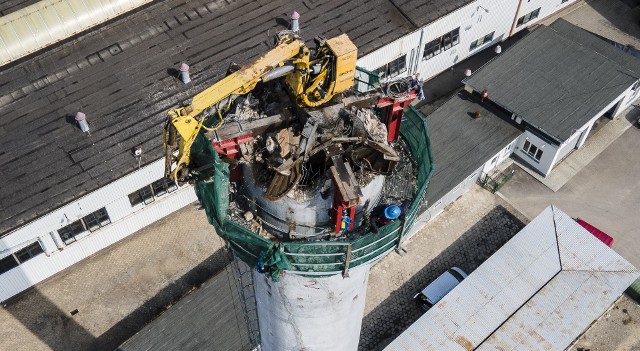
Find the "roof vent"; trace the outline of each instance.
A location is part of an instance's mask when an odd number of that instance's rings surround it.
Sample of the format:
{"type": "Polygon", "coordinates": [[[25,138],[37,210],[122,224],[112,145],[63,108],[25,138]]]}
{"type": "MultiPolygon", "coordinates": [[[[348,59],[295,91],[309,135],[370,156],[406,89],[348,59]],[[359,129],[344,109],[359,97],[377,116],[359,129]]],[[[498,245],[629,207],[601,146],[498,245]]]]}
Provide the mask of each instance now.
{"type": "Polygon", "coordinates": [[[297,14],[297,11],[294,11],[291,16],[290,18],[291,20],[291,31],[292,31],[297,34],[298,32],[299,34],[299,20],[300,16],[298,12],[297,14]]]}
{"type": "Polygon", "coordinates": [[[189,67],[186,63],[182,63],[179,68],[179,78],[183,83],[184,84],[191,82],[191,80],[189,74],[189,67]]]}
{"type": "Polygon", "coordinates": [[[87,121],[86,120],[86,115],[82,112],[77,112],[75,116],[75,120],[78,124],[79,127],[81,131],[90,135],[90,129],[87,121]]]}

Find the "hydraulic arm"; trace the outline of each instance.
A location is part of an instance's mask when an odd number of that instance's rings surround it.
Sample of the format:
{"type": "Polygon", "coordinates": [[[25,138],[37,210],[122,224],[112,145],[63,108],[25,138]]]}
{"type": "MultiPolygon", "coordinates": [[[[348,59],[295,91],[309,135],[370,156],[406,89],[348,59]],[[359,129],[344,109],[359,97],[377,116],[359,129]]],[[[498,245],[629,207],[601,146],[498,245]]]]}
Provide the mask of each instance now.
{"type": "Polygon", "coordinates": [[[182,183],[192,178],[197,170],[208,165],[201,163],[208,158],[193,157],[192,151],[200,152],[201,148],[193,151],[192,147],[198,138],[205,138],[203,132],[219,128],[223,122],[223,115],[236,97],[251,92],[259,82],[265,82],[282,77],[285,86],[300,107],[314,107],[322,105],[336,95],[352,87],[354,80],[355,66],[357,58],[357,49],[345,33],[332,39],[315,38],[317,48],[314,56],[298,36],[290,32],[284,32],[277,35],[277,46],[253,62],[232,73],[195,96],[189,105],[169,111],[164,136],[166,156],[165,176],[177,180],[182,183]],[[171,169],[174,160],[177,163],[175,169],[171,169]],[[173,154],[178,149],[177,161],[173,154]],[[178,134],[181,138],[178,147],[178,134]]]}

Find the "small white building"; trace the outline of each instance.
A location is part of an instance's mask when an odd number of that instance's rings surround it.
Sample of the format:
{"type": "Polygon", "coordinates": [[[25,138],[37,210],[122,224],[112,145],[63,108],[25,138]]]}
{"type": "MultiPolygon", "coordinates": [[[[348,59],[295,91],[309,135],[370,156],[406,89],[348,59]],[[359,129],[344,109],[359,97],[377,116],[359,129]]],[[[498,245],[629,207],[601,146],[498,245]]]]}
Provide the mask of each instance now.
{"type": "Polygon", "coordinates": [[[391,343],[385,350],[392,351],[443,350],[565,350],[595,320],[599,318],[609,307],[640,274],[639,270],[596,238],[567,215],[552,205],[545,210],[391,343]]]}
{"type": "Polygon", "coordinates": [[[525,129],[516,146],[514,155],[525,162],[542,175],[547,176],[554,166],[574,150],[582,147],[596,121],[601,118],[615,118],[640,96],[640,59],[619,49],[597,36],[560,19],[549,26],[538,27],[513,46],[477,71],[465,81],[468,90],[480,94],[485,93],[491,101],[507,110],[514,121],[525,129]]]}

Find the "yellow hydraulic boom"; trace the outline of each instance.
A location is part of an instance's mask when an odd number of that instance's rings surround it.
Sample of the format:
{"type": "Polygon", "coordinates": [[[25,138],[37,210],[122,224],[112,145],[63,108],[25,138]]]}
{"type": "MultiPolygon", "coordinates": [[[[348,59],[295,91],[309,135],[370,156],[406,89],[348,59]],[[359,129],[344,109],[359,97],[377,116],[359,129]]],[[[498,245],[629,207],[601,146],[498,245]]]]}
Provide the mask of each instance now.
{"type": "Polygon", "coordinates": [[[168,122],[165,127],[164,135],[166,156],[165,176],[183,182],[190,178],[189,171],[191,167],[191,147],[202,130],[215,130],[223,124],[223,114],[237,96],[251,92],[258,82],[264,82],[284,76],[284,84],[300,107],[313,107],[322,105],[338,94],[352,87],[354,82],[355,66],[357,58],[357,49],[346,34],[329,39],[316,38],[317,50],[312,58],[309,50],[298,36],[290,32],[279,34],[278,44],[274,48],[258,59],[224,78],[195,96],[188,106],[176,108],[168,112],[168,122]],[[180,135],[180,141],[176,169],[170,170],[174,160],[173,153],[176,149],[177,139],[176,133],[180,135]],[[216,120],[215,126],[211,123],[216,120]]]}

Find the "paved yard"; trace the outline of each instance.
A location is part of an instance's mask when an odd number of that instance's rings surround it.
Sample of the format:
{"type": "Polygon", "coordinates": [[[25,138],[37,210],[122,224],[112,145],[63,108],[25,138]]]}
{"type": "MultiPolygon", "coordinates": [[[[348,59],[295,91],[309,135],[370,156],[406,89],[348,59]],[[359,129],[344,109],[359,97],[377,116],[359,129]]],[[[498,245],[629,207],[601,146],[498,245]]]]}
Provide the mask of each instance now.
{"type": "Polygon", "coordinates": [[[599,321],[594,324],[577,342],[573,347],[568,350],[573,351],[640,351],[640,304],[624,294],[614,305],[611,309],[604,314],[599,321]]]}
{"type": "Polygon", "coordinates": [[[112,350],[139,330],[168,305],[224,268],[229,260],[221,249],[222,241],[213,231],[202,211],[196,211],[192,205],[187,207],[144,229],[110,248],[77,264],[27,293],[0,311],[0,350],[112,350]],[[75,310],[79,311],[74,316],[70,313],[75,310]]]}
{"type": "Polygon", "coordinates": [[[542,210],[552,203],[573,217],[579,217],[608,233],[615,239],[613,248],[624,257],[637,267],[640,267],[640,215],[640,165],[638,153],[640,149],[640,129],[633,127],[628,130],[560,189],[556,192],[551,191],[524,171],[517,171],[512,179],[500,190],[500,194],[529,218],[533,218],[542,210]]]}
{"type": "Polygon", "coordinates": [[[504,201],[476,185],[472,189],[433,220],[421,231],[414,236],[405,246],[408,252],[402,256],[392,253],[371,269],[359,350],[380,350],[390,342],[422,315],[423,311],[413,299],[414,294],[451,266],[458,266],[469,274],[525,226],[522,222],[504,201]]]}

